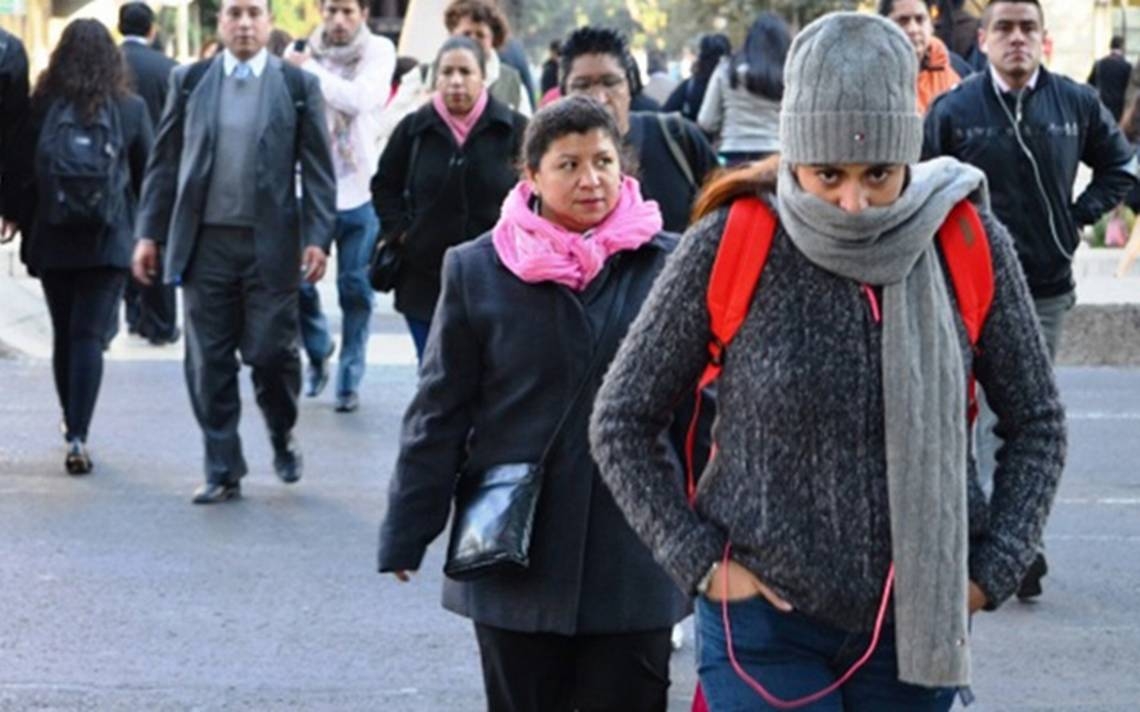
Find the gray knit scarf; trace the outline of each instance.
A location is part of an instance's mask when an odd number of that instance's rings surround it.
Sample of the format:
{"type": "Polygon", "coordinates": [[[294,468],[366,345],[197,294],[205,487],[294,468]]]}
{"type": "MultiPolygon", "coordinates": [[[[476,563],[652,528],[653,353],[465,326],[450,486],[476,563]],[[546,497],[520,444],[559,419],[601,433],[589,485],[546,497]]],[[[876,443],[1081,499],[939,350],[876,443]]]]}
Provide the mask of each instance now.
{"type": "MultiPolygon", "coordinates": [[[[366,24],[362,24],[351,41],[344,45],[335,45],[327,42],[321,27],[312,34],[309,43],[313,57],[323,66],[341,78],[351,80],[355,78],[358,67],[371,36],[366,24]]],[[[333,115],[332,145],[344,170],[338,174],[343,175],[355,172],[357,168],[352,136],[352,126],[355,116],[332,108],[333,115]]]]}
{"type": "Polygon", "coordinates": [[[813,263],[829,272],[864,283],[883,286],[882,368],[887,478],[895,574],[894,607],[900,680],[930,687],[959,686],[969,683],[969,655],[967,643],[968,567],[966,387],[960,345],[955,326],[956,314],[939,261],[935,234],[954,204],[969,196],[984,205],[989,201],[983,173],[947,157],[911,166],[909,183],[895,203],[851,215],[801,189],[788,165],[782,166],[777,186],[780,218],[793,243],[813,263]]]}

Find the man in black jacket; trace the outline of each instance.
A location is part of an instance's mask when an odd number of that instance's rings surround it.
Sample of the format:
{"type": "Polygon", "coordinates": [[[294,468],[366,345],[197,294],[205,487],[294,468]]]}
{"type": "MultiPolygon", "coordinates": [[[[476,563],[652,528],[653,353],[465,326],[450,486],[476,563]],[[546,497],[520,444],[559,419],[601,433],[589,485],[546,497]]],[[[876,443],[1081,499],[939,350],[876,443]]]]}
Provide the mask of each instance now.
{"type": "MultiPolygon", "coordinates": [[[[1047,71],[1041,64],[1044,32],[1043,11],[1036,0],[996,0],[988,5],[982,18],[981,43],[989,59],[989,71],[977,73],[935,101],[925,119],[924,157],[948,155],[980,167],[987,175],[994,211],[1013,236],[1051,358],[1055,357],[1066,312],[1076,303],[1071,261],[1080,241],[1079,230],[1116,206],[1136,182],[1133,153],[1119,128],[1092,88],[1047,71]],[[1083,162],[1093,169],[1092,182],[1074,202],[1072,193],[1078,165],[1083,162]]],[[[988,470],[983,462],[997,450],[989,431],[994,418],[982,416],[978,436],[979,470],[988,470]]],[[[1046,571],[1044,557],[1039,555],[1017,595],[1028,599],[1041,593],[1040,579],[1046,571]]]]}
{"type": "Polygon", "coordinates": [[[1124,38],[1116,34],[1110,41],[1110,53],[1095,63],[1087,80],[1088,84],[1096,88],[1102,101],[1112,114],[1115,120],[1120,121],[1124,108],[1124,100],[1132,68],[1124,53],[1124,38]]]}
{"type": "MultiPolygon", "coordinates": [[[[118,29],[123,36],[122,51],[133,90],[144,100],[152,124],[157,125],[162,113],[170,74],[177,64],[150,46],[155,33],[154,12],[145,2],[129,2],[120,7],[118,29]]],[[[176,298],[174,286],[163,284],[160,278],[151,286],[142,286],[132,280],[128,282],[125,295],[128,328],[156,345],[172,343],[178,340],[180,332],[176,324],[176,298]]]]}
{"type": "Polygon", "coordinates": [[[13,237],[21,220],[20,210],[20,187],[13,171],[17,136],[21,130],[28,116],[29,104],[28,59],[23,45],[17,37],[0,28],[0,216],[2,223],[0,230],[0,242],[7,242],[13,237]]]}

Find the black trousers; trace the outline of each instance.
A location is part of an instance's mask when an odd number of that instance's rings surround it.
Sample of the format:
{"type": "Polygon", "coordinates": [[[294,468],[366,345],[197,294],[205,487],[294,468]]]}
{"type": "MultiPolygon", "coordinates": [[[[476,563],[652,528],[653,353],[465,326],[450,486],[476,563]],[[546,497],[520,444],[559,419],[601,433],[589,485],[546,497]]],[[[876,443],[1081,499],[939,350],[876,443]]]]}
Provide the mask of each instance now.
{"type": "Polygon", "coordinates": [[[521,633],[476,623],[475,628],[480,651],[489,712],[664,712],[667,708],[671,629],[619,634],[565,636],[545,633],[521,633]]]}
{"type": "Polygon", "coordinates": [[[238,432],[241,408],[238,379],[241,361],[252,367],[254,392],[272,438],[284,438],[297,422],[301,372],[298,344],[298,288],[274,289],[259,274],[252,229],[203,226],[197,241],[195,255],[183,279],[186,344],[185,373],[194,413],[204,435],[206,480],[213,483],[235,483],[248,472],[238,432]]]}
{"type": "Polygon", "coordinates": [[[117,315],[118,302],[127,277],[125,270],[108,267],[72,270],[43,270],[40,276],[53,327],[53,372],[57,393],[67,429],[67,437],[86,441],[103,374],[103,348],[108,325],[117,315]]]}

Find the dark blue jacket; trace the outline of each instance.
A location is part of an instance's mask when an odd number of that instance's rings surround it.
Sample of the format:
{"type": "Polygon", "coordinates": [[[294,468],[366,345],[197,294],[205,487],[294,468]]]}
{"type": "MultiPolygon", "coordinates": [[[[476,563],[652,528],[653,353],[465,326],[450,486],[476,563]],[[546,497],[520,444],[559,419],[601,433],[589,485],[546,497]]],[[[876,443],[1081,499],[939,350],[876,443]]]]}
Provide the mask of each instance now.
{"type": "Polygon", "coordinates": [[[1034,298],[1057,296],[1074,290],[1071,263],[1081,227],[1093,223],[1118,204],[1136,182],[1134,152],[1093,89],[1041,68],[1035,88],[1019,94],[1001,94],[989,70],[973,75],[932,103],[925,122],[924,158],[947,154],[978,167],[987,175],[994,213],[1010,231],[1034,298]],[[1072,193],[1078,165],[1083,162],[1093,169],[1093,180],[1075,202],[1072,193]]]}

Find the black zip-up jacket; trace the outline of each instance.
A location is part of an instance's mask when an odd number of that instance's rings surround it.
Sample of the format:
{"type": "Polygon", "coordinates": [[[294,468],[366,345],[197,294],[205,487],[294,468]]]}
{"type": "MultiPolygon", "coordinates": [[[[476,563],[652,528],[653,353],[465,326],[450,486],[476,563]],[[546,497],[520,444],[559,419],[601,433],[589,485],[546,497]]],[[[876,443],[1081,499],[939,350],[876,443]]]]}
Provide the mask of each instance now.
{"type": "Polygon", "coordinates": [[[1093,89],[1041,68],[1035,87],[1019,93],[1001,93],[989,70],[972,76],[934,101],[925,119],[924,158],[942,155],[952,156],[981,168],[988,178],[994,213],[1010,230],[1033,297],[1042,298],[1062,295],[1074,290],[1071,263],[1081,227],[1093,223],[1118,204],[1136,182],[1134,152],[1093,89]],[[1085,191],[1073,201],[1072,191],[1079,163],[1083,162],[1093,169],[1093,179],[1085,191]]]}

